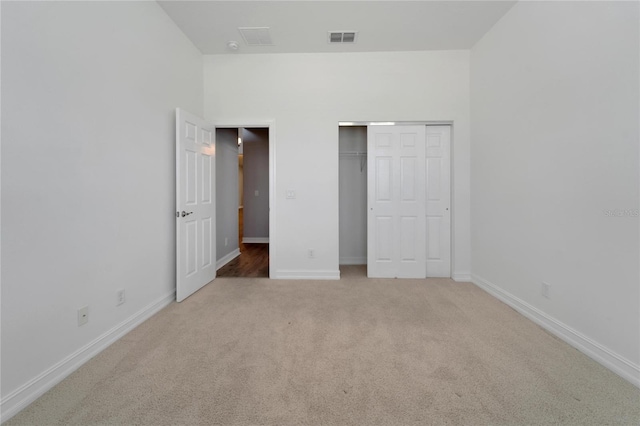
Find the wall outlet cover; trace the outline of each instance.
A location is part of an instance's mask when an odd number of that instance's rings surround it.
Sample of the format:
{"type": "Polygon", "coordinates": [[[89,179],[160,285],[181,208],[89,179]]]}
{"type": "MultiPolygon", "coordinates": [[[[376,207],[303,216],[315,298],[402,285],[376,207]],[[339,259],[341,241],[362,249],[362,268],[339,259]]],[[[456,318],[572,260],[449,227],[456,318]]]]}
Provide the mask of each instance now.
{"type": "Polygon", "coordinates": [[[541,288],[541,292],[542,296],[548,299],[550,298],[550,294],[549,296],[550,290],[550,284],[543,282],[541,288]]]}
{"type": "Polygon", "coordinates": [[[125,290],[123,289],[121,289],[117,291],[117,301],[116,306],[119,306],[125,303],[125,290]]]}
{"type": "Polygon", "coordinates": [[[77,312],[77,316],[78,326],[81,326],[88,323],[89,317],[89,313],[88,306],[87,306],[80,308],[77,312]]]}

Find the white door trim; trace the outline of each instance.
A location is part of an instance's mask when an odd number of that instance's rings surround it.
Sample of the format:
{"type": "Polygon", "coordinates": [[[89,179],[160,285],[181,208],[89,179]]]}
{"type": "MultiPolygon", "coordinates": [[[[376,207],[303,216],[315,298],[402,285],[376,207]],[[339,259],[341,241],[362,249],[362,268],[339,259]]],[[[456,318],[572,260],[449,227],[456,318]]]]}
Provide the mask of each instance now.
{"type": "Polygon", "coordinates": [[[408,125],[406,126],[415,125],[423,126],[446,125],[453,126],[453,120],[439,120],[433,121],[395,121],[391,122],[375,121],[341,121],[338,123],[339,127],[346,126],[354,126],[387,125],[408,125]]]}
{"type": "Polygon", "coordinates": [[[277,241],[276,226],[276,152],[276,127],[275,120],[262,120],[248,119],[244,120],[240,119],[239,120],[219,121],[211,121],[215,128],[269,128],[269,278],[275,278],[276,267],[277,263],[276,254],[276,245],[277,241]]]}

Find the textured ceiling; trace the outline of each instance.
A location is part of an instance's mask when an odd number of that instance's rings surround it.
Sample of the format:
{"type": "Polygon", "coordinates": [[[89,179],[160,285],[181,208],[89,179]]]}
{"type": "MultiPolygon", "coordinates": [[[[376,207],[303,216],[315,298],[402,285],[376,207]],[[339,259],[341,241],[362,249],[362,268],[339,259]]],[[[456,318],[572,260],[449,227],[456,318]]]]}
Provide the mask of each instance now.
{"type": "Polygon", "coordinates": [[[158,1],[161,6],[179,27],[204,54],[356,52],[470,49],[513,5],[516,1],[448,1],[158,1]],[[270,27],[273,46],[247,46],[239,32],[237,27],[270,27]],[[346,45],[328,44],[327,32],[332,30],[354,30],[359,32],[357,43],[346,45]],[[239,42],[239,49],[233,52],[227,48],[227,43],[232,40],[239,42]]]}

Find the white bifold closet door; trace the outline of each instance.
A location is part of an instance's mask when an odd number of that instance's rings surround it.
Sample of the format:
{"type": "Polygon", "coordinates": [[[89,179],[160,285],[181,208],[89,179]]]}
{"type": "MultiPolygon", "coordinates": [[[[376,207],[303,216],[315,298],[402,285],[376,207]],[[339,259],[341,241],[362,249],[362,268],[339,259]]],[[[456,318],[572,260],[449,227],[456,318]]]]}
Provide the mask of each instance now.
{"type": "Polygon", "coordinates": [[[426,233],[425,142],[426,126],[379,126],[371,125],[368,129],[368,225],[367,273],[369,277],[400,278],[426,278],[426,233]]]}

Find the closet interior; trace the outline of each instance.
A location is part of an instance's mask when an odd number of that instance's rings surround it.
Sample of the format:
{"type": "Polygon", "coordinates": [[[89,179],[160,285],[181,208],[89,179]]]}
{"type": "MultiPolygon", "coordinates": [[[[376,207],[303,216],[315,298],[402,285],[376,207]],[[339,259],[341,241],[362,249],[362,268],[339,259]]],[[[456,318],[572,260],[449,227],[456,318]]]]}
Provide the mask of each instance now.
{"type": "Polygon", "coordinates": [[[339,126],[339,264],[344,265],[360,265],[367,264],[367,126],[339,126]]]}

